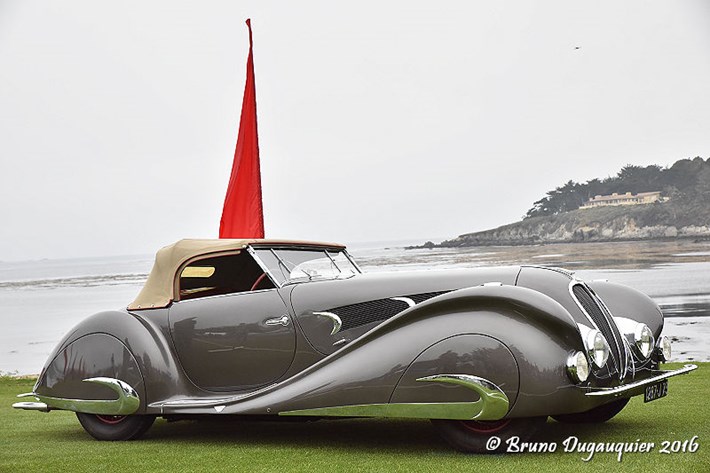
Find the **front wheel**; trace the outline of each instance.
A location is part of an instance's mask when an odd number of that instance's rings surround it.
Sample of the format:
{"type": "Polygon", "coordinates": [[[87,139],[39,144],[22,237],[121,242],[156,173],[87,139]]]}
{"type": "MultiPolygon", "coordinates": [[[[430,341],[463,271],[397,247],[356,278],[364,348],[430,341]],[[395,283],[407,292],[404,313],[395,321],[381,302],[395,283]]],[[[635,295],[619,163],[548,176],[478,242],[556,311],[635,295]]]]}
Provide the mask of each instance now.
{"type": "Polygon", "coordinates": [[[611,419],[621,411],[628,403],[630,399],[626,398],[624,399],[620,399],[597,407],[589,411],[573,414],[565,414],[552,416],[556,421],[566,423],[601,423],[611,419]]]}
{"type": "Polygon", "coordinates": [[[451,445],[459,451],[471,453],[499,453],[505,451],[507,441],[513,437],[517,437],[519,442],[524,442],[528,440],[545,424],[547,416],[538,417],[505,419],[495,421],[476,421],[444,420],[432,419],[431,421],[441,436],[451,445]],[[491,439],[496,436],[499,440],[491,439]]]}
{"type": "Polygon", "coordinates": [[[155,416],[143,415],[117,416],[76,413],[78,419],[84,429],[93,437],[98,440],[116,441],[137,439],[145,433],[151,426],[155,420],[155,416]]]}

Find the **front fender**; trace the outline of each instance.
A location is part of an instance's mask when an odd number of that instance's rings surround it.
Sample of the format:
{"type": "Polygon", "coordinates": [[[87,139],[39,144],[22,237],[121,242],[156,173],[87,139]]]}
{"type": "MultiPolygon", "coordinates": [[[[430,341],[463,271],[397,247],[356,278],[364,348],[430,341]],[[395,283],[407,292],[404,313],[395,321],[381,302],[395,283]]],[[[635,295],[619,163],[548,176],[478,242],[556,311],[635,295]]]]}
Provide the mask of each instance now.
{"type": "Polygon", "coordinates": [[[662,313],[658,305],[648,296],[639,291],[627,286],[603,281],[593,281],[587,283],[597,294],[602,300],[613,316],[628,318],[647,325],[653,333],[657,340],[663,329],[664,321],[662,313]]]}
{"type": "Polygon", "coordinates": [[[435,380],[439,377],[447,374],[476,376],[492,383],[503,392],[508,406],[503,414],[507,413],[509,407],[515,403],[519,388],[519,371],[516,360],[510,350],[500,341],[490,336],[478,334],[467,334],[453,336],[437,343],[423,351],[410,365],[398,383],[391,398],[391,403],[424,403],[434,399],[440,402],[472,402],[481,397],[474,392],[464,383],[445,382],[450,378],[443,378],[444,382],[421,382],[435,380]]]}

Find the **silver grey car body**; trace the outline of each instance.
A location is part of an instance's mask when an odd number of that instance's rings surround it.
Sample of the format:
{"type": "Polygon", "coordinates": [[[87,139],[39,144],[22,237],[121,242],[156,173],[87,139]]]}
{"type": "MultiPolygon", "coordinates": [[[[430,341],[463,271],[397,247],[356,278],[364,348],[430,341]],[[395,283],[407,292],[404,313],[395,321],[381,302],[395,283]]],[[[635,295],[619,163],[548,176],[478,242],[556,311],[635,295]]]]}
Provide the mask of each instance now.
{"type": "Polygon", "coordinates": [[[668,340],[662,337],[663,315],[652,299],[630,288],[606,282],[582,282],[565,270],[532,266],[498,267],[464,270],[436,270],[364,274],[340,244],[267,240],[183,240],[159,251],[152,271],[138,298],[124,309],[99,313],[82,322],[63,338],[50,356],[31,394],[35,401],[17,403],[14,407],[44,411],[63,409],[78,412],[85,428],[93,415],[107,432],[131,418],[240,415],[263,416],[428,418],[470,427],[472,436],[487,432],[474,426],[504,424],[515,419],[575,416],[598,412],[640,393],[652,398],[666,395],[667,378],[694,370],[693,364],[674,371],[658,370],[668,351],[668,340]]]}

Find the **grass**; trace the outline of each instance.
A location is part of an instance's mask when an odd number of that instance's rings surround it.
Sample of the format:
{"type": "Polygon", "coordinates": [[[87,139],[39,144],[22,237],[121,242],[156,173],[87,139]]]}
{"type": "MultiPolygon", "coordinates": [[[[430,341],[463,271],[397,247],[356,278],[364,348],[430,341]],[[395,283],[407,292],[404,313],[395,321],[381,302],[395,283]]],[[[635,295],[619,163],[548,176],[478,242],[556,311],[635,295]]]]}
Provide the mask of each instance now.
{"type": "Polygon", "coordinates": [[[557,452],[496,455],[464,455],[450,449],[436,434],[427,421],[339,420],[300,423],[292,422],[167,422],[159,419],[142,440],[127,442],[98,442],[85,434],[73,413],[56,411],[47,413],[14,410],[10,407],[18,393],[32,391],[33,380],[6,377],[0,378],[0,471],[172,471],[278,471],[430,471],[434,472],[563,471],[607,471],[610,467],[631,471],[665,471],[710,472],[710,417],[708,405],[710,363],[704,363],[694,373],[670,379],[669,397],[647,404],[637,396],[616,418],[604,424],[572,426],[549,420],[535,441],[558,443],[557,452]],[[584,442],[654,442],[657,446],[649,453],[626,453],[619,464],[614,453],[597,453],[589,463],[580,459],[587,454],[563,452],[562,441],[574,435],[584,442]],[[699,449],[693,453],[661,454],[659,450],[663,441],[689,440],[698,435],[699,449]]]}

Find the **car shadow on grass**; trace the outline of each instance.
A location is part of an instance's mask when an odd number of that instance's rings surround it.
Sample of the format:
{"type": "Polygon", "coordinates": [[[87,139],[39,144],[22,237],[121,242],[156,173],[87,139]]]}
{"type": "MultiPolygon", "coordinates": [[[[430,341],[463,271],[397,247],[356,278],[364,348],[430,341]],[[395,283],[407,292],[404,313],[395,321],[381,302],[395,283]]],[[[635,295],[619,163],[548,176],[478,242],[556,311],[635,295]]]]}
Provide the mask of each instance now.
{"type": "MultiPolygon", "coordinates": [[[[144,437],[145,441],[166,441],[178,443],[238,444],[244,446],[269,448],[288,446],[298,448],[328,448],[338,450],[349,450],[355,448],[369,451],[390,452],[454,451],[444,440],[440,438],[428,420],[334,419],[303,422],[288,421],[212,420],[166,422],[160,418],[144,437]]],[[[649,426],[644,422],[617,419],[601,424],[564,424],[548,419],[547,424],[533,437],[532,442],[554,442],[560,445],[566,439],[572,436],[577,437],[580,442],[602,442],[628,439],[649,426]]]]}
{"type": "Polygon", "coordinates": [[[286,445],[299,448],[367,449],[378,450],[416,451],[448,448],[445,442],[439,438],[431,425],[428,421],[361,419],[320,420],[303,422],[290,421],[209,420],[167,422],[159,419],[143,439],[152,440],[193,443],[226,444],[238,444],[246,446],[277,447],[286,445]]]}

